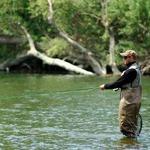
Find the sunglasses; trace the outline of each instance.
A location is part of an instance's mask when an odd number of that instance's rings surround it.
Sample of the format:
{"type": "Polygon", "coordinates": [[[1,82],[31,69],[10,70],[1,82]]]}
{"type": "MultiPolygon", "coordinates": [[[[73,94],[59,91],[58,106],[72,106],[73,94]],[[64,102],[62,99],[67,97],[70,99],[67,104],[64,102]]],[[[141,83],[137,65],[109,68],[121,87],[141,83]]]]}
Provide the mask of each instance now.
{"type": "Polygon", "coordinates": [[[124,56],[123,59],[127,59],[128,57],[129,56],[124,56]]]}

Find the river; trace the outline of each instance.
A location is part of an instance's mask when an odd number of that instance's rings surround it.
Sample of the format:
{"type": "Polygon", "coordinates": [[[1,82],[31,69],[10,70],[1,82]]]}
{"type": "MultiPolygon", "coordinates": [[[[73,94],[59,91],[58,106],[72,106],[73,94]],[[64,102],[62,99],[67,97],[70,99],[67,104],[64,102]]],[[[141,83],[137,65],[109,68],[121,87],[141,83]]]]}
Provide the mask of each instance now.
{"type": "Polygon", "coordinates": [[[118,115],[119,93],[109,90],[103,92],[98,89],[99,85],[103,83],[112,81],[116,77],[94,77],[66,75],[52,75],[34,75],[12,74],[0,74],[0,149],[11,150],[61,150],[122,150],[128,149],[133,150],[138,149],[145,150],[150,149],[150,95],[150,77],[143,77],[143,94],[141,112],[143,119],[143,128],[140,136],[136,139],[132,139],[126,138],[120,133],[118,125],[118,115]]]}

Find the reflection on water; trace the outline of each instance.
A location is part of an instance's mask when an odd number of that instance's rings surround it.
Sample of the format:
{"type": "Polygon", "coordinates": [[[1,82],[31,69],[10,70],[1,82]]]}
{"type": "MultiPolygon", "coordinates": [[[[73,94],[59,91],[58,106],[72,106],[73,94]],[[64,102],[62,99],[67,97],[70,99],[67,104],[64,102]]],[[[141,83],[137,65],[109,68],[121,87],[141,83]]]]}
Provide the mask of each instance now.
{"type": "Polygon", "coordinates": [[[99,84],[113,79],[96,77],[72,76],[41,76],[33,75],[35,76],[25,75],[1,75],[0,80],[0,92],[1,90],[0,99],[0,149],[9,149],[7,150],[16,149],[42,149],[49,150],[47,149],[56,150],[77,150],[75,149],[84,150],[116,150],[129,149],[133,150],[137,149],[146,150],[150,148],[150,131],[149,127],[150,125],[149,118],[150,114],[149,99],[149,78],[144,78],[144,92],[143,96],[144,98],[141,111],[143,118],[143,129],[141,135],[136,139],[125,138],[120,133],[118,125],[118,115],[119,93],[111,91],[100,92],[98,88],[99,84]]]}
{"type": "Polygon", "coordinates": [[[125,137],[121,138],[118,142],[118,149],[119,147],[123,150],[124,149],[138,149],[142,148],[142,143],[139,142],[137,138],[130,138],[125,137]]]}

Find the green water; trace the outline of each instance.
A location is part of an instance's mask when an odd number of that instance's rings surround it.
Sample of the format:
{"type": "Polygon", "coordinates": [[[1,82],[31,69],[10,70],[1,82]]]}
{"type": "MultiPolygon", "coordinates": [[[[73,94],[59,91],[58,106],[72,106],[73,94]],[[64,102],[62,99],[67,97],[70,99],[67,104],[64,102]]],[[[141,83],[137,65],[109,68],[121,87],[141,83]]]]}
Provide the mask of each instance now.
{"type": "Polygon", "coordinates": [[[130,139],[126,138],[120,133],[118,125],[118,115],[119,93],[108,90],[103,92],[99,91],[98,86],[102,83],[114,80],[115,77],[111,78],[76,76],[69,76],[29,75],[1,74],[0,77],[0,149],[9,150],[83,150],[107,150],[138,149],[144,150],[150,149],[150,98],[150,85],[149,87],[150,77],[143,77],[143,101],[141,111],[143,118],[143,129],[141,135],[136,139],[130,139]]]}

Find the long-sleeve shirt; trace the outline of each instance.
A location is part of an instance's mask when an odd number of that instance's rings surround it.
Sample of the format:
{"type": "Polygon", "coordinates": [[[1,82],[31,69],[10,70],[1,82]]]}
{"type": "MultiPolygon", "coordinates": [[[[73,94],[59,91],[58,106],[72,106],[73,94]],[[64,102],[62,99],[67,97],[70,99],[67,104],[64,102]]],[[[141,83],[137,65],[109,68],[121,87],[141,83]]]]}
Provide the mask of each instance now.
{"type": "MultiPolygon", "coordinates": [[[[127,69],[123,75],[117,80],[114,82],[105,84],[104,88],[107,89],[123,88],[121,87],[126,84],[131,83],[133,82],[137,75],[137,73],[135,69],[131,69],[127,69]]],[[[130,63],[128,66],[128,68],[133,64],[134,63],[130,63]]]]}

